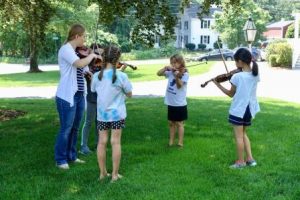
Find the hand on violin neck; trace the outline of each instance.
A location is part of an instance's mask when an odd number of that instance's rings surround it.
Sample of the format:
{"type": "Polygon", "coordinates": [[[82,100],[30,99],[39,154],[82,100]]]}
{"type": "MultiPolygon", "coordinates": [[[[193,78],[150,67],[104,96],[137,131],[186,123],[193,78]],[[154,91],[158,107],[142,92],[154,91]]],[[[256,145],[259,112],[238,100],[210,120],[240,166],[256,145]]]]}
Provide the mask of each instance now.
{"type": "Polygon", "coordinates": [[[165,66],[164,70],[165,68],[165,71],[173,71],[175,69],[171,66],[165,66]]]}

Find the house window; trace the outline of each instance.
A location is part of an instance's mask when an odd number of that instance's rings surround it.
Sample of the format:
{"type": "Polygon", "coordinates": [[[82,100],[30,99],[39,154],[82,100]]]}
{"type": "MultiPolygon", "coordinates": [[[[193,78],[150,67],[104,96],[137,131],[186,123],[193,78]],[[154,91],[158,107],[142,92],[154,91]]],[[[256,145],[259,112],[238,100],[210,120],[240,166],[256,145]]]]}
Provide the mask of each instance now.
{"type": "Polygon", "coordinates": [[[182,29],[182,25],[180,20],[179,22],[179,27],[178,27],[180,31],[182,29]]]}
{"type": "Polygon", "coordinates": [[[188,21],[185,21],[184,24],[184,30],[188,30],[188,21]]]}
{"type": "Polygon", "coordinates": [[[188,42],[188,36],[186,34],[184,37],[184,44],[187,44],[188,42]]]}
{"type": "Polygon", "coordinates": [[[210,36],[206,35],[201,35],[200,38],[200,43],[203,44],[210,44],[210,36]]]}
{"type": "Polygon", "coordinates": [[[210,28],[210,20],[202,20],[201,23],[201,29],[206,29],[210,28]]]}

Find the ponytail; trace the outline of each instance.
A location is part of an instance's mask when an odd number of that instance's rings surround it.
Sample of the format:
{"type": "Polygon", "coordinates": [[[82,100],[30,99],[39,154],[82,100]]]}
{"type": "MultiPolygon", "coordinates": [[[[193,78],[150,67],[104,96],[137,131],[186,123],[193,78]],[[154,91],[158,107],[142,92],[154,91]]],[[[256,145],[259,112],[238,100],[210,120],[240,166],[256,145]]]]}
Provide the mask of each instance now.
{"type": "Polygon", "coordinates": [[[258,70],[259,72],[258,68],[258,64],[254,61],[252,61],[253,65],[252,63],[252,72],[253,76],[257,76],[258,74],[258,70]]]}

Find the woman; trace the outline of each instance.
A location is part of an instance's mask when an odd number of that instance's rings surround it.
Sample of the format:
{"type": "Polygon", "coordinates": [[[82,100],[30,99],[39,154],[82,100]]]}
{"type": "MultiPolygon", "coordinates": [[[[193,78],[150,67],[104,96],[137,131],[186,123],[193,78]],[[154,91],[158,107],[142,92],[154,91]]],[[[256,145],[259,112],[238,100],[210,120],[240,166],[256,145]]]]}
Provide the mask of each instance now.
{"type": "Polygon", "coordinates": [[[96,54],[92,53],[86,57],[81,59],[76,55],[75,48],[84,46],[85,38],[85,29],[81,24],[76,24],[70,27],[67,39],[63,46],[60,49],[58,53],[58,61],[60,72],[60,80],[56,94],[56,102],[60,120],[60,129],[56,139],[55,150],[55,159],[57,167],[61,169],[69,169],[69,162],[81,163],[85,162],[77,158],[76,148],[77,136],[78,131],[83,114],[85,105],[85,101],[84,96],[85,90],[84,73],[89,73],[87,65],[94,59],[98,57],[96,54]]]}

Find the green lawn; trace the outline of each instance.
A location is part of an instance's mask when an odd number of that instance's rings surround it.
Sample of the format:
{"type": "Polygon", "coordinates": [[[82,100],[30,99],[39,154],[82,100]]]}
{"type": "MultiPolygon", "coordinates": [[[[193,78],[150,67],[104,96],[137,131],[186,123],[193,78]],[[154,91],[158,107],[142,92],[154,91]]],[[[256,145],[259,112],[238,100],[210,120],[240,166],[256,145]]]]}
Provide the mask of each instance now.
{"type": "MultiPolygon", "coordinates": [[[[27,87],[48,86],[54,86],[58,84],[59,78],[59,71],[46,71],[42,73],[24,73],[8,74],[0,75],[0,87],[27,87]]],[[[155,74],[159,69],[165,66],[165,64],[151,64],[153,65],[147,64],[149,65],[139,65],[137,70],[133,71],[128,67],[125,72],[127,73],[129,77],[132,82],[142,81],[146,81],[161,80],[165,77],[159,77],[155,74]]],[[[190,75],[196,75],[204,73],[208,71],[215,62],[209,62],[205,64],[194,65],[198,63],[193,62],[187,64],[193,66],[188,67],[190,75]]]]}
{"type": "MultiPolygon", "coordinates": [[[[166,147],[168,142],[168,129],[166,119],[166,109],[163,103],[163,98],[134,98],[127,100],[128,116],[122,139],[122,159],[120,173],[125,177],[118,182],[111,184],[108,180],[102,183],[97,181],[99,173],[95,153],[86,157],[82,158],[88,162],[84,165],[71,165],[71,170],[63,171],[56,168],[53,153],[55,138],[59,127],[59,123],[54,100],[34,99],[0,99],[0,109],[15,109],[27,111],[27,115],[8,121],[0,122],[0,199],[112,199],[156,199],[161,200],[190,199],[299,199],[300,193],[300,144],[299,140],[300,126],[300,105],[269,99],[260,99],[262,111],[258,114],[248,132],[252,145],[253,153],[258,163],[258,167],[239,170],[234,170],[227,168],[235,159],[235,146],[232,134],[232,128],[227,121],[227,113],[230,102],[228,98],[188,98],[189,119],[186,123],[185,147],[181,149],[166,147]]],[[[111,172],[111,150],[109,144],[107,167],[111,172]]],[[[95,138],[90,138],[91,146],[95,138]]]]}

